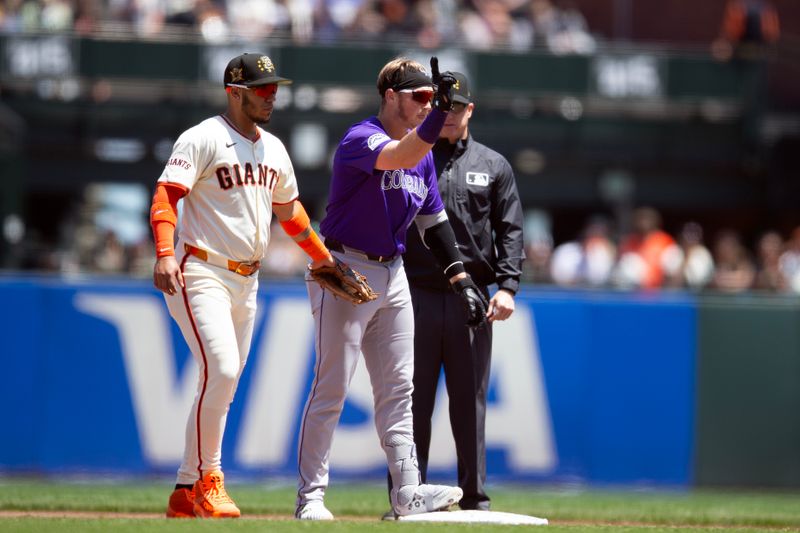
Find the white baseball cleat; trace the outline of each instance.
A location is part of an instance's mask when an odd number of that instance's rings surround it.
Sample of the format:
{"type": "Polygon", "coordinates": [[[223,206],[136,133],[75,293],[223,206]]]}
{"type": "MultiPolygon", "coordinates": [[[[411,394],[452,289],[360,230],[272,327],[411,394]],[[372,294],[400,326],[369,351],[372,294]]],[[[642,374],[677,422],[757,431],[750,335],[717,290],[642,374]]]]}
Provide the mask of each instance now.
{"type": "Polygon", "coordinates": [[[442,485],[435,485],[424,484],[404,486],[399,489],[392,489],[391,496],[394,512],[399,516],[404,516],[444,510],[456,503],[462,498],[463,492],[461,488],[442,485]]]}
{"type": "Polygon", "coordinates": [[[301,520],[313,520],[317,521],[328,520],[334,520],[333,514],[327,509],[322,501],[311,501],[299,507],[295,513],[295,518],[301,520]]]}

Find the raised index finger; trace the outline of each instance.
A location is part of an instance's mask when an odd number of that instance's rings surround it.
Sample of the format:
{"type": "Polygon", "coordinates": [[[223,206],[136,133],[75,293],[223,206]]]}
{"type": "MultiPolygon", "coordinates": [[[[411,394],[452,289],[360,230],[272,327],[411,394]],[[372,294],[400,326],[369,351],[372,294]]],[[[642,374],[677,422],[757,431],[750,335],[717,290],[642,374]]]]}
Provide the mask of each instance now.
{"type": "Polygon", "coordinates": [[[438,59],[436,56],[432,56],[430,60],[432,80],[435,82],[440,77],[440,73],[438,63],[438,59]]]}

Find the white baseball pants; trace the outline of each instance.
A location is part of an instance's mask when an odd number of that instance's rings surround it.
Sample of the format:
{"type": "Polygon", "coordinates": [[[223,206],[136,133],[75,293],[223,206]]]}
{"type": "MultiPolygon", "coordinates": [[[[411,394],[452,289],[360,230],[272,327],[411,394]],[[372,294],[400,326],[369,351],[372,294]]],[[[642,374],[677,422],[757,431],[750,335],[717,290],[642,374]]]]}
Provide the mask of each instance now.
{"type": "Polygon", "coordinates": [[[179,254],[178,258],[185,281],[185,288],[174,295],[165,297],[171,315],[179,326],[200,370],[196,397],[187,420],[184,457],[177,476],[177,484],[192,484],[206,472],[221,469],[221,449],[227,414],[248,356],[255,321],[258,283],[258,275],[246,277],[209,264],[193,256],[179,254]]]}

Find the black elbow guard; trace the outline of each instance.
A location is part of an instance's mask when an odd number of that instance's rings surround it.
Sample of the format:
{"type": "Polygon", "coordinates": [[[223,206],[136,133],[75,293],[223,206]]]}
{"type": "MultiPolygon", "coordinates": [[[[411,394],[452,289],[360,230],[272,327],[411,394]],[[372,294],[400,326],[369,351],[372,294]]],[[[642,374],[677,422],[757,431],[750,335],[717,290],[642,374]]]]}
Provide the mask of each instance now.
{"type": "Polygon", "coordinates": [[[423,243],[429,248],[443,270],[444,275],[448,278],[465,271],[461,255],[458,249],[454,233],[449,221],[444,221],[424,230],[423,243]]]}

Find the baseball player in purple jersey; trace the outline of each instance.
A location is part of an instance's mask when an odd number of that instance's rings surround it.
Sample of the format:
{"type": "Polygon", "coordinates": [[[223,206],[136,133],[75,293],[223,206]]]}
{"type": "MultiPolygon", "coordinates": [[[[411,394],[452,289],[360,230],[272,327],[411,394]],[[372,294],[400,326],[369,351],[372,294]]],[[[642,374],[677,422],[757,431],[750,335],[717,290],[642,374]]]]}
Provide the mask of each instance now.
{"type": "Polygon", "coordinates": [[[334,518],[323,502],[328,480],[329,460],[333,436],[358,359],[362,352],[373,388],[376,427],[386,456],[393,486],[390,497],[396,515],[409,515],[445,509],[460,500],[463,491],[457,487],[421,484],[414,443],[411,404],[414,357],[413,350],[414,320],[408,283],[402,262],[407,228],[413,222],[468,310],[468,324],[478,327],[486,322],[487,302],[465,271],[438,189],[431,148],[436,141],[452,104],[452,87],[456,80],[449,72],[439,74],[436,58],[431,58],[432,80],[420,64],[403,57],[388,62],[379,73],[377,85],[381,98],[379,114],[354,125],[345,134],[336,151],[326,216],[320,226],[330,252],[366,276],[379,298],[358,306],[334,298],[309,279],[307,283],[316,329],[316,352],[315,375],[304,412],[298,444],[299,477],[296,518],[308,520],[330,520],[334,518]]]}

